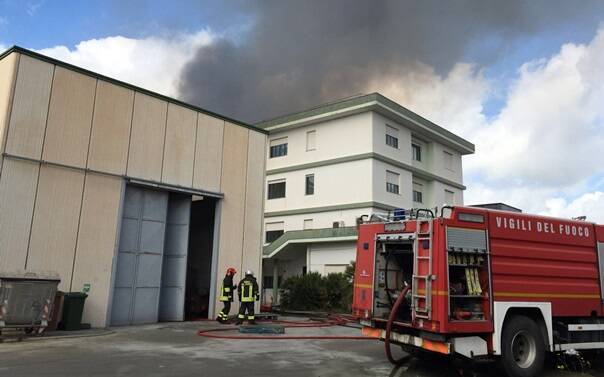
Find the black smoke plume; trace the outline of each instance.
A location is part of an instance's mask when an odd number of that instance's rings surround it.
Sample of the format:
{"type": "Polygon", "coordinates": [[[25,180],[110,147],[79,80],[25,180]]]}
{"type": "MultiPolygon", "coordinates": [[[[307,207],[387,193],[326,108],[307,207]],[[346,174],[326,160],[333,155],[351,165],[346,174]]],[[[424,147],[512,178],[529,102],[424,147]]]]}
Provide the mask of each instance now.
{"type": "Polygon", "coordinates": [[[458,61],[469,61],[483,67],[492,64],[515,48],[523,36],[538,36],[550,32],[572,32],[572,23],[589,22],[596,24],[604,16],[604,1],[582,1],[460,0],[267,0],[241,2],[240,7],[254,22],[241,40],[220,39],[196,52],[195,58],[186,66],[180,79],[180,94],[183,99],[211,110],[249,122],[254,122],[337,99],[369,91],[381,91],[369,85],[381,77],[392,77],[391,73],[412,70],[420,63],[433,66],[437,73],[444,74],[458,61]]]}

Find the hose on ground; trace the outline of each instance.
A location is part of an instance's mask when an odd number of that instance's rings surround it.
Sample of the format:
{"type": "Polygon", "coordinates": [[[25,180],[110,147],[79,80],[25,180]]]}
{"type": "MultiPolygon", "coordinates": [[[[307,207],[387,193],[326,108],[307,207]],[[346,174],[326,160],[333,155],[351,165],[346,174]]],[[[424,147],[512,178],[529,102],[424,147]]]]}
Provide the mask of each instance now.
{"type": "Polygon", "coordinates": [[[390,341],[390,336],[394,321],[395,321],[399,308],[404,300],[406,295],[410,289],[410,285],[403,288],[403,289],[394,304],[391,311],[386,325],[385,338],[384,340],[386,356],[391,363],[395,365],[399,365],[406,361],[409,357],[408,355],[400,358],[396,360],[392,355],[390,341]]]}
{"type": "MultiPolygon", "coordinates": [[[[256,340],[371,340],[375,341],[375,338],[360,336],[319,335],[278,335],[274,336],[256,335],[238,335],[218,334],[224,332],[237,330],[237,327],[230,327],[228,328],[222,328],[203,330],[199,330],[197,334],[204,337],[218,339],[256,340]]],[[[285,328],[305,328],[328,327],[343,325],[349,321],[342,316],[334,316],[326,321],[292,321],[280,320],[270,321],[270,323],[283,324],[285,328]]]]}

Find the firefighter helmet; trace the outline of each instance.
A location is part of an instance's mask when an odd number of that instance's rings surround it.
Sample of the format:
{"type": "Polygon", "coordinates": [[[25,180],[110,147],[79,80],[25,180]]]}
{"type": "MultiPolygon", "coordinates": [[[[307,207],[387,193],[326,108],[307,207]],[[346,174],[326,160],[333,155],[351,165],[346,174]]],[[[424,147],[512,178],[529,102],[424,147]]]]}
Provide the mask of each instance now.
{"type": "Polygon", "coordinates": [[[245,274],[245,276],[254,276],[254,274],[251,270],[247,270],[245,274]]]}

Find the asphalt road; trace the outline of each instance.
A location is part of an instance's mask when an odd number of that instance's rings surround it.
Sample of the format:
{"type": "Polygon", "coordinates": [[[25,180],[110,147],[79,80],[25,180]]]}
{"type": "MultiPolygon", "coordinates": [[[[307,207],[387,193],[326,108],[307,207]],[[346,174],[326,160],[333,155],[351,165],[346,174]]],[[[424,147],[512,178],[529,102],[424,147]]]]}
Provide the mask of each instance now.
{"type": "MultiPolygon", "coordinates": [[[[119,328],[109,335],[76,338],[35,340],[0,344],[0,376],[146,376],[227,376],[231,377],[276,376],[382,376],[455,377],[460,376],[460,368],[443,359],[429,360],[413,359],[401,367],[393,369],[384,356],[383,343],[371,340],[322,340],[219,340],[200,337],[195,332],[200,328],[211,328],[219,326],[212,322],[196,323],[188,322],[119,328]]],[[[324,335],[360,335],[357,329],[341,327],[308,329],[287,329],[287,335],[319,334],[324,335]]],[[[495,363],[481,363],[473,368],[464,367],[463,374],[473,376],[492,376],[498,371],[495,363]]],[[[549,377],[596,376],[604,377],[604,370],[590,370],[585,374],[548,369],[543,375],[549,377]]]]}

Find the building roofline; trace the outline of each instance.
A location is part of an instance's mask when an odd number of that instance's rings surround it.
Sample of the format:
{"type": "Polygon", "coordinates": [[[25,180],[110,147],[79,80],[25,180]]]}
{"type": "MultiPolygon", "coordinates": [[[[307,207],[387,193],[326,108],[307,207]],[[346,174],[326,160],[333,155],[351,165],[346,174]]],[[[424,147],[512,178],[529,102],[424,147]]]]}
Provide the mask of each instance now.
{"type": "Polygon", "coordinates": [[[416,131],[432,137],[452,147],[463,154],[472,154],[475,150],[474,144],[400,105],[379,93],[375,92],[366,95],[351,97],[309,109],[256,123],[257,127],[270,131],[278,131],[296,128],[328,120],[368,111],[375,111],[388,118],[403,124],[416,131]]]}
{"type": "Polygon", "coordinates": [[[181,106],[221,119],[230,123],[250,129],[268,135],[268,131],[253,125],[208,110],[176,99],[123,81],[103,75],[93,71],[41,54],[19,46],[15,45],[0,54],[0,60],[12,53],[20,53],[31,57],[40,60],[89,76],[94,78],[103,80],[132,90],[181,106]]]}

